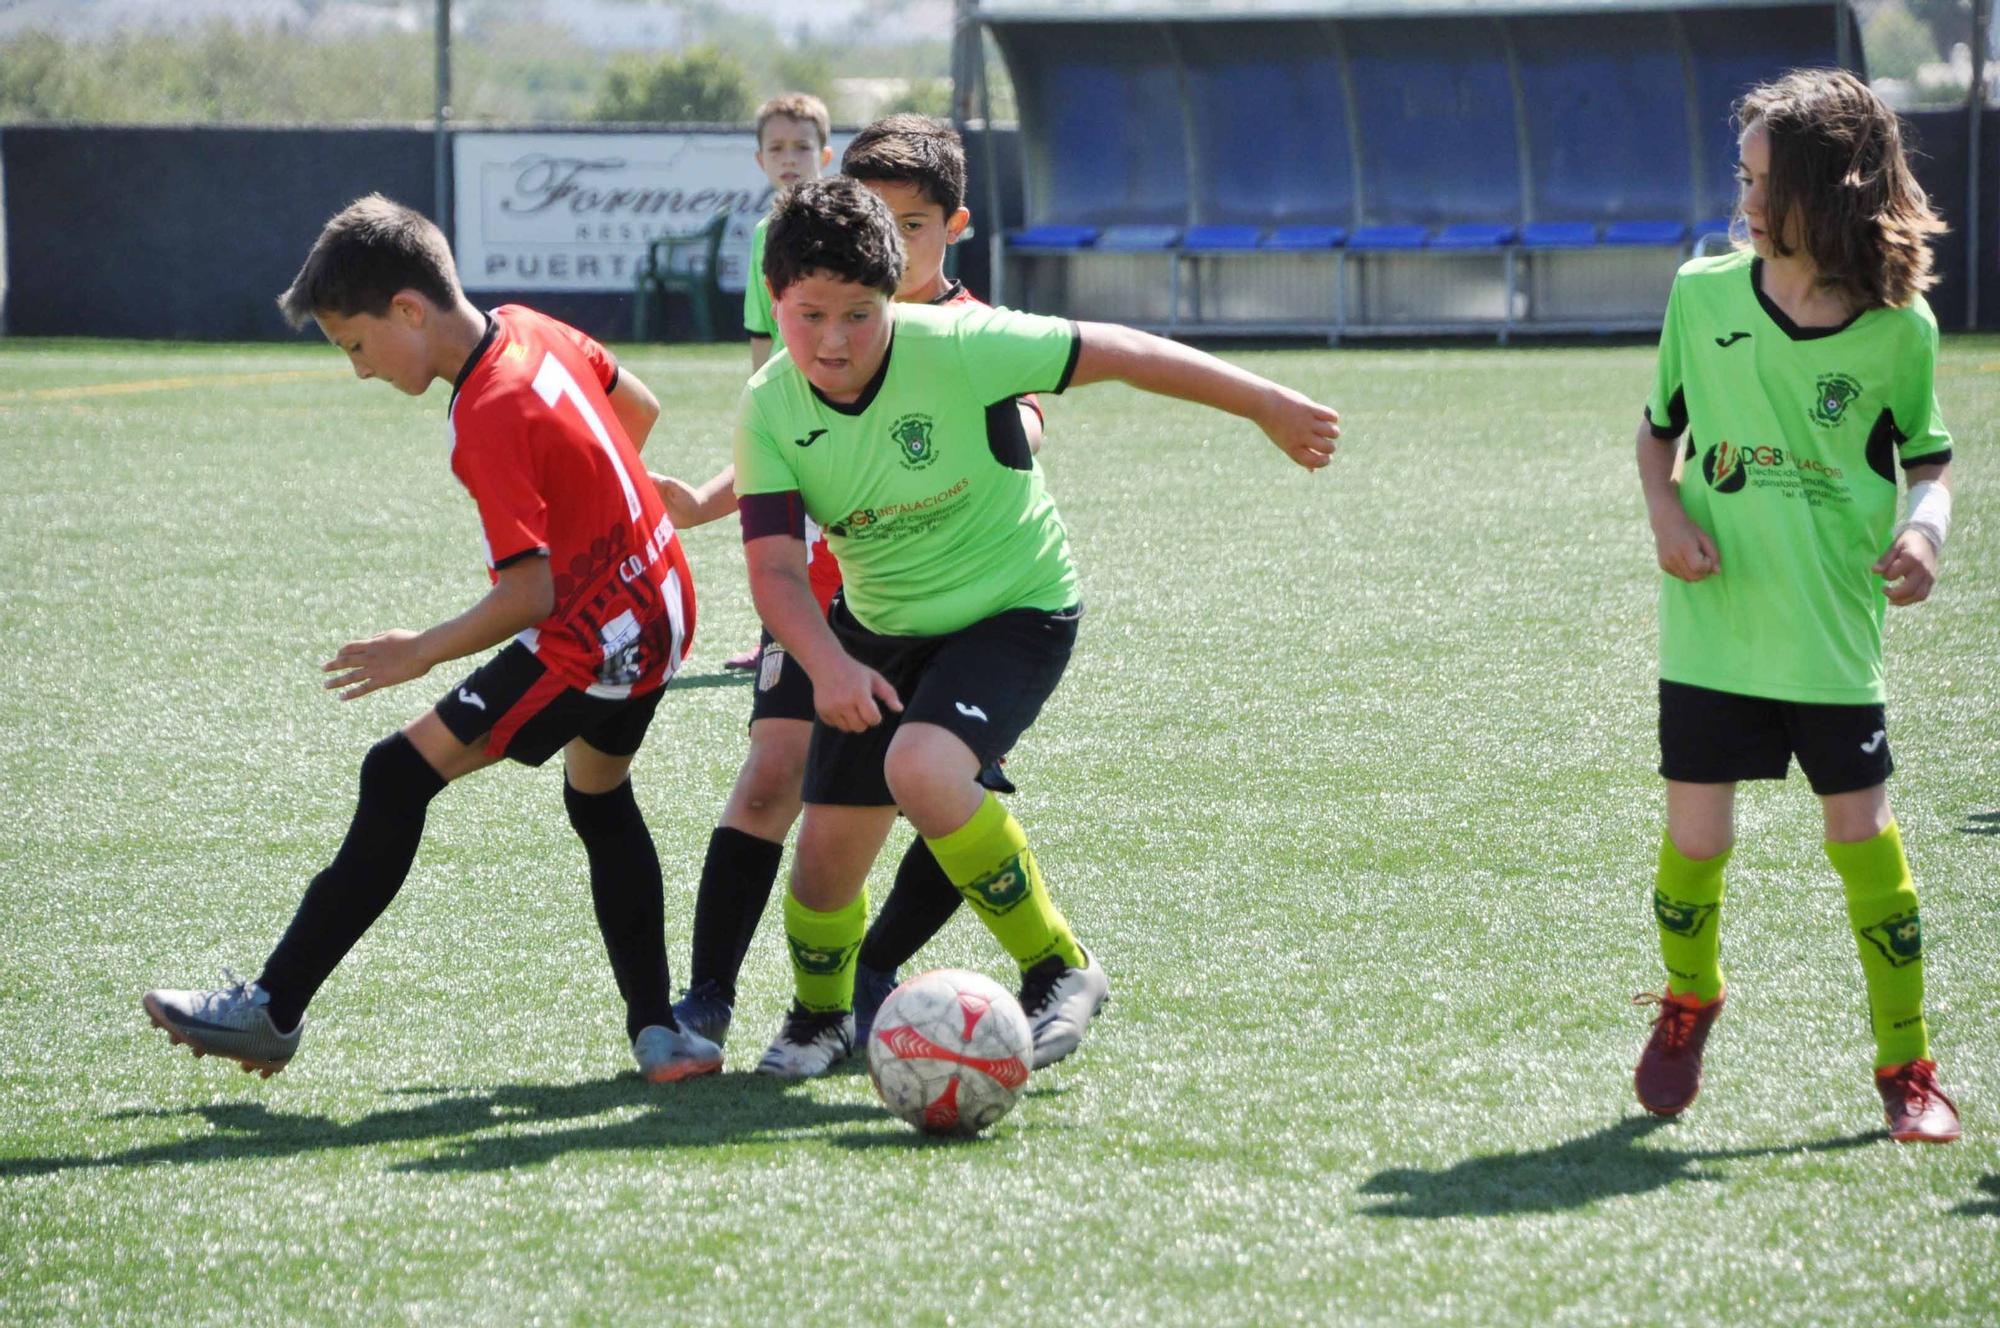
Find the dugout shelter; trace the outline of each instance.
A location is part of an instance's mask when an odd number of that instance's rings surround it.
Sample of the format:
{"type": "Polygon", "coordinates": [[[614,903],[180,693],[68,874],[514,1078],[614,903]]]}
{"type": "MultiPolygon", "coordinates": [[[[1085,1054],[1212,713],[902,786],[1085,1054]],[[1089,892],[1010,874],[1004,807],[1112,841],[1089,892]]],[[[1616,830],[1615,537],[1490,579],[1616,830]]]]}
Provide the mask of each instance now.
{"type": "Polygon", "coordinates": [[[1173,332],[1359,334],[1649,331],[1656,328],[1675,267],[1698,246],[1719,244],[1734,203],[1736,148],[1728,108],[1748,86],[1801,64],[1863,68],[1858,26],[1848,4],[1741,0],[1184,0],[983,0],[976,12],[1001,51],[1019,103],[1026,219],[995,246],[993,300],[1173,332]]]}

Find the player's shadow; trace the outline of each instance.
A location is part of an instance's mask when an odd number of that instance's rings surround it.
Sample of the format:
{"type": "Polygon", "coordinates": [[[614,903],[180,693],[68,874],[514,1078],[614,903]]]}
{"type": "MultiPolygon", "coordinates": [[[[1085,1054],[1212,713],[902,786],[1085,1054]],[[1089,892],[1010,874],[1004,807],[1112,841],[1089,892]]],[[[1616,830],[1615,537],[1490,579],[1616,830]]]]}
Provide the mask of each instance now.
{"type": "Polygon", "coordinates": [[[2000,1174],[1990,1174],[1979,1180],[1979,1187],[1988,1197],[1984,1199],[1969,1199],[1950,1210],[1955,1215],[1969,1217],[2000,1217],[2000,1174]]]}
{"type": "Polygon", "coordinates": [[[1441,1170],[1393,1169],[1379,1172],[1360,1187],[1360,1194],[1381,1197],[1382,1202],[1360,1208],[1362,1214],[1376,1217],[1433,1218],[1547,1213],[1579,1208],[1601,1200],[1655,1191],[1680,1182],[1716,1180],[1721,1176],[1704,1168],[1709,1163],[1794,1153],[1835,1151],[1864,1146],[1887,1137],[1884,1129],[1804,1144],[1739,1149],[1693,1150],[1640,1146],[1643,1139],[1672,1122],[1653,1116],[1632,1116],[1591,1134],[1544,1149],[1467,1158],[1441,1170]]]}
{"type": "Polygon", "coordinates": [[[1967,825],[1958,827],[1958,833],[1977,836],[2000,836],[2000,811],[1973,813],[1966,814],[1967,825]]]}
{"type": "Polygon", "coordinates": [[[379,1111],[349,1122],[278,1111],[256,1101],[109,1113],[105,1120],[202,1118],[210,1128],[191,1137],[109,1153],[0,1158],[0,1180],[88,1169],[213,1163],[431,1142],[435,1154],[394,1165],[396,1172],[481,1171],[540,1165],[567,1152],[690,1147],[808,1132],[881,1116],[874,1105],[820,1103],[766,1076],[715,1076],[671,1085],[652,1085],[629,1073],[612,1079],[570,1084],[524,1084],[477,1088],[392,1089],[398,1095],[423,1094],[433,1101],[379,1111]],[[575,1121],[567,1130],[546,1128],[575,1121]]]}

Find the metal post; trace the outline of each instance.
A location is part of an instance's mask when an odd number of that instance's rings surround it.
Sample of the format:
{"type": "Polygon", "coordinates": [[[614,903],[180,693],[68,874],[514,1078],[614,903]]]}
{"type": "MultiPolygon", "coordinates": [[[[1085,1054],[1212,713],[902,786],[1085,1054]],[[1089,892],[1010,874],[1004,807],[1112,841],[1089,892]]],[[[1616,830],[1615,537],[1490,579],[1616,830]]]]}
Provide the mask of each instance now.
{"type": "Polygon", "coordinates": [[[450,149],[448,126],[451,116],[450,0],[435,0],[435,29],[434,40],[435,62],[434,167],[434,219],[449,239],[452,235],[454,202],[450,166],[450,149]]]}
{"type": "Polygon", "coordinates": [[[978,26],[974,15],[978,55],[973,67],[979,96],[985,162],[987,205],[988,210],[989,302],[996,307],[1006,304],[1003,197],[1000,182],[999,154],[994,136],[994,122],[983,27],[978,26]]]}
{"type": "Polygon", "coordinates": [[[1966,220],[1966,329],[1973,332],[1979,329],[1983,238],[1982,233],[1982,126],[1985,100],[1984,89],[1989,0],[1973,0],[1971,20],[1971,86],[1969,90],[1966,220]]]}

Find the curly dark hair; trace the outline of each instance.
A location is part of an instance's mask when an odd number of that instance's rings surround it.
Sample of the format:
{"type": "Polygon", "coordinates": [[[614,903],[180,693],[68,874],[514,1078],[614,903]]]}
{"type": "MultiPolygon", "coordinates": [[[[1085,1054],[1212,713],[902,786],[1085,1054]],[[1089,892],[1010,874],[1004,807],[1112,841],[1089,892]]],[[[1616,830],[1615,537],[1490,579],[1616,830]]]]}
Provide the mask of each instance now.
{"type": "Polygon", "coordinates": [[[858,133],[843,153],[841,172],[863,181],[914,185],[922,197],[940,206],[948,218],[964,205],[967,183],[967,168],[962,139],[947,122],[914,113],[895,113],[873,122],[858,133]]]}
{"type": "Polygon", "coordinates": [[[304,327],[319,312],[350,318],[357,314],[384,316],[398,291],[414,289],[442,308],[451,309],[460,297],[460,287],[450,247],[440,229],[425,216],[376,192],[354,201],[326,223],[293,283],[276,299],[280,310],[292,328],[304,327]]]}
{"type": "Polygon", "coordinates": [[[779,195],[770,216],[766,235],[763,273],[775,298],[800,279],[815,272],[878,290],[892,299],[900,283],[905,257],[893,216],[880,198],[854,178],[838,176],[799,184],[779,195]]]}
{"type": "Polygon", "coordinates": [[[1732,115],[1740,132],[1761,121],[1770,139],[1770,166],[1765,194],[1767,227],[1773,251],[1788,257],[1802,250],[1817,270],[1819,286],[1846,294],[1859,308],[1901,307],[1937,282],[1929,240],[1948,228],[1934,213],[1908,165],[1897,116],[1864,81],[1843,69],[1793,69],[1777,80],[1755,87],[1736,103],[1732,115]]]}

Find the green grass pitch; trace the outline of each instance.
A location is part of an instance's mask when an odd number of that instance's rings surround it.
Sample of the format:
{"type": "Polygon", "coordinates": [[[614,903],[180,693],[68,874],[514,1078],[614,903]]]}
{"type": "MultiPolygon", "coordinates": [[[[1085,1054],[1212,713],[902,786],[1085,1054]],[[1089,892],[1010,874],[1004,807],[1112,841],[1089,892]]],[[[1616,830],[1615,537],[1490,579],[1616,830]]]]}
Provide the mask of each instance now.
{"type": "MultiPolygon", "coordinates": [[[[1016,1114],[978,1142],[928,1143],[880,1110],[862,1073],[782,1088],[749,1074],[790,990],[774,910],[754,945],[724,1077],[654,1089],[634,1077],[555,770],[496,769],[444,794],[406,890],[323,992],[297,1062],[269,1083],[169,1046],[140,1013],[141,991],[254,971],[346,826],[359,756],[471,666],[344,706],[320,690],[317,666],[345,639],[449,616],[484,592],[473,508],[446,471],[442,388],[420,402],[353,380],[328,348],[0,342],[0,770],[5,957],[0,997],[0,1322],[57,1323],[1245,1324],[1990,1324],[2000,1317],[2000,647],[2000,526],[1990,517],[2000,341],[1947,341],[1938,392],[1959,441],[1959,518],[1937,598],[1890,618],[1894,795],[1926,907],[1933,1039],[1968,1132],[1953,1148],[1898,1148],[1881,1135],[1858,964],[1803,781],[1746,789],[1726,932],[1732,992],[1697,1109],[1665,1125],[1638,1111],[1628,1077],[1647,1024],[1626,998],[1660,982],[1647,896],[1661,820],[1653,731],[1653,561],[1630,456],[1650,347],[1245,352],[1243,362],[1338,405],[1348,434],[1329,473],[1296,471],[1244,423],[1107,385],[1049,401],[1045,464],[1081,561],[1088,611],[1072,672],[1009,766],[1054,893],[1113,976],[1115,1000],[1074,1059],[1036,1077],[1016,1114]]],[[[697,646],[636,768],[669,881],[669,951],[682,978],[699,856],[742,753],[749,692],[718,664],[755,635],[733,522],[689,534],[702,604],[697,646]]],[[[640,348],[625,357],[666,404],[648,462],[696,479],[725,459],[742,350],[640,348]]],[[[1004,957],[963,913],[924,957],[1006,977],[1004,957]]]]}

